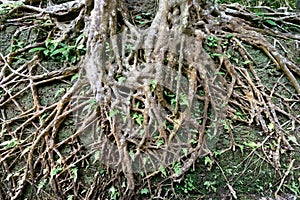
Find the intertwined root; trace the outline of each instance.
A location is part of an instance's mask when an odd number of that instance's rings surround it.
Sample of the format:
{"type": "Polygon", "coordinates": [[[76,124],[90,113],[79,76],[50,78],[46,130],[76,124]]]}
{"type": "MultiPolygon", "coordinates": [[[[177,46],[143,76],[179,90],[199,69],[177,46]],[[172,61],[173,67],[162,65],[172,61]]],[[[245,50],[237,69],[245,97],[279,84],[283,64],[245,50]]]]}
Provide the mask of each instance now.
{"type": "MultiPolygon", "coordinates": [[[[75,2],[61,6],[53,6],[46,9],[23,5],[9,11],[9,15],[14,15],[13,10],[30,10],[38,14],[33,14],[40,23],[36,23],[26,12],[16,14],[15,19],[7,19],[6,35],[12,23],[19,22],[8,49],[1,48],[0,100],[1,134],[0,164],[2,169],[0,195],[5,192],[12,199],[17,199],[28,185],[33,185],[39,195],[49,198],[54,193],[61,197],[72,191],[79,198],[104,197],[113,181],[117,181],[121,172],[125,175],[127,182],[123,194],[129,194],[137,185],[137,173],[145,173],[145,180],[150,180],[159,173],[169,179],[180,180],[200,156],[207,155],[213,156],[212,152],[219,149],[222,153],[237,146],[233,132],[234,124],[241,123],[248,126],[256,125],[267,137],[260,144],[266,159],[280,173],[280,161],[281,149],[275,148],[272,159],[267,156],[268,152],[267,148],[270,138],[275,137],[277,147],[283,146],[288,151],[294,150],[290,137],[293,132],[299,131],[299,96],[300,90],[299,83],[300,69],[296,61],[298,50],[292,51],[289,46],[297,45],[297,35],[286,33],[282,30],[286,25],[298,29],[296,16],[275,12],[266,22],[264,18],[258,18],[260,24],[256,26],[258,17],[236,5],[220,6],[218,10],[204,9],[194,2],[186,2],[181,5],[176,1],[160,1],[156,4],[145,4],[149,11],[138,15],[134,5],[129,6],[131,14],[137,16],[129,16],[122,12],[126,5],[115,1],[106,2],[99,0],[94,2],[94,9],[90,14],[84,4],[75,2]],[[90,163],[98,163],[98,161],[105,165],[112,174],[106,179],[99,173],[93,173],[87,170],[90,163]],[[227,134],[230,139],[230,146],[222,147],[216,146],[220,136],[227,134]],[[61,15],[66,16],[69,12],[75,17],[71,25],[55,19],[61,15]],[[25,30],[36,32],[35,39],[29,42],[24,39],[25,30]],[[79,175],[87,172],[91,173],[93,182],[88,184],[79,175]],[[89,20],[85,21],[85,36],[80,35],[85,15],[89,20]],[[272,75],[267,78],[259,71],[262,67],[272,75]],[[68,61],[74,64],[61,64],[60,60],[68,61]],[[99,188],[99,181],[105,183],[103,188],[99,188]],[[49,190],[45,189],[46,183],[50,183],[49,190]],[[86,194],[80,194],[80,190],[86,190],[86,194]],[[267,61],[258,60],[258,55],[267,61]],[[290,39],[296,40],[289,43],[290,39]]],[[[227,185],[234,197],[235,192],[227,179],[227,185]]]]}

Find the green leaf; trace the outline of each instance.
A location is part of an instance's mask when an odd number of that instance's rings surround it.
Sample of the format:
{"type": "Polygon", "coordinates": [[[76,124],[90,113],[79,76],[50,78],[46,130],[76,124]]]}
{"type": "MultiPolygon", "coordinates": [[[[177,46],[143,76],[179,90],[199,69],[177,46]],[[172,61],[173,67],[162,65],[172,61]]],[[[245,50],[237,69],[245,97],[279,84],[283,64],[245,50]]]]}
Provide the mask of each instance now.
{"type": "Polygon", "coordinates": [[[45,56],[48,56],[50,52],[48,49],[45,49],[43,52],[45,56]]]}
{"type": "Polygon", "coordinates": [[[71,173],[74,180],[76,182],[78,175],[77,177],[78,173],[78,168],[76,167],[72,168],[71,169],[71,173]]]}
{"type": "Polygon", "coordinates": [[[268,19],[264,21],[268,22],[267,23],[273,26],[276,26],[277,25],[276,22],[275,22],[272,20],[268,19]]]}
{"type": "Polygon", "coordinates": [[[178,162],[173,165],[173,169],[176,175],[176,176],[180,175],[181,171],[182,171],[181,164],[182,163],[178,162]]]}
{"type": "Polygon", "coordinates": [[[105,169],[101,169],[100,172],[101,175],[103,175],[107,172],[106,171],[105,169]]]}
{"type": "Polygon", "coordinates": [[[173,98],[169,101],[171,101],[171,105],[172,109],[175,107],[176,103],[176,98],[173,98]]]}
{"type": "Polygon", "coordinates": [[[96,151],[94,155],[94,159],[93,164],[94,164],[99,160],[100,156],[100,151],[96,151]]]}
{"type": "Polygon", "coordinates": [[[242,150],[244,150],[244,146],[239,144],[236,145],[240,148],[242,155],[244,155],[244,151],[242,150]]]}
{"type": "Polygon", "coordinates": [[[159,147],[164,144],[164,140],[163,139],[159,139],[161,140],[158,140],[157,145],[157,147],[159,147]]]}
{"type": "Polygon", "coordinates": [[[48,38],[45,42],[45,45],[48,49],[50,46],[53,42],[53,40],[49,39],[48,38]]]}
{"type": "Polygon", "coordinates": [[[222,154],[223,153],[219,150],[218,150],[214,152],[214,156],[217,156],[222,154]]]}
{"type": "Polygon", "coordinates": [[[110,117],[112,117],[119,113],[119,110],[118,109],[114,109],[110,111],[109,116],[110,117]]]}
{"type": "Polygon", "coordinates": [[[225,73],[223,72],[216,72],[213,74],[218,75],[225,75],[225,73]]]}
{"type": "Polygon", "coordinates": [[[40,181],[38,185],[38,186],[37,195],[41,189],[46,185],[47,181],[47,179],[43,179],[45,180],[40,181]]]}
{"type": "Polygon", "coordinates": [[[110,189],[109,190],[109,191],[111,194],[111,199],[117,199],[117,197],[119,194],[117,189],[113,186],[112,185],[110,189]]]}
{"type": "Polygon", "coordinates": [[[126,77],[121,76],[117,78],[119,83],[125,82],[126,78],[126,77]]]}
{"type": "Polygon", "coordinates": [[[189,155],[188,154],[188,149],[187,148],[183,148],[182,150],[185,156],[189,155]]]}
{"type": "Polygon", "coordinates": [[[8,141],[5,141],[0,144],[0,146],[6,146],[3,148],[8,149],[9,149],[14,147],[20,142],[16,139],[14,138],[8,141]]]}
{"type": "Polygon", "coordinates": [[[253,62],[249,61],[251,60],[247,60],[241,63],[244,65],[245,65],[253,62]]]}
{"type": "Polygon", "coordinates": [[[227,34],[225,37],[228,39],[235,36],[235,34],[233,33],[229,33],[231,34],[227,34]]]}
{"type": "Polygon", "coordinates": [[[41,47],[35,47],[37,48],[33,48],[29,50],[29,53],[33,53],[37,51],[45,50],[47,48],[41,47]]]}
{"type": "Polygon", "coordinates": [[[123,181],[121,186],[122,188],[126,188],[126,183],[127,182],[123,181]]]}
{"type": "Polygon", "coordinates": [[[197,140],[193,139],[192,139],[188,142],[191,144],[197,144],[197,140]]]}
{"type": "Polygon", "coordinates": [[[60,88],[60,89],[56,91],[54,98],[55,96],[55,98],[65,91],[65,89],[64,88],[60,88]]]}
{"type": "Polygon", "coordinates": [[[148,83],[150,85],[151,91],[154,91],[156,89],[157,81],[155,80],[149,80],[148,83]]]}
{"type": "Polygon", "coordinates": [[[47,182],[47,179],[43,179],[45,180],[40,181],[38,185],[38,188],[43,188],[47,182]]]}
{"type": "Polygon", "coordinates": [[[210,54],[212,58],[217,57],[222,57],[224,55],[216,53],[211,53],[213,54],[210,54]]]}
{"type": "Polygon", "coordinates": [[[275,130],[274,129],[274,124],[273,123],[269,123],[267,127],[268,127],[269,131],[275,130]]]}
{"type": "Polygon", "coordinates": [[[140,172],[141,177],[144,177],[145,175],[145,173],[144,172],[140,172]]]}
{"type": "Polygon", "coordinates": [[[206,156],[204,161],[205,165],[209,164],[211,166],[213,162],[212,161],[209,156],[206,156]]]}
{"type": "Polygon", "coordinates": [[[142,125],[144,118],[143,120],[143,115],[141,114],[133,113],[132,118],[133,116],[133,120],[134,118],[139,125],[140,127],[142,125]]]}
{"type": "Polygon", "coordinates": [[[148,194],[149,193],[149,189],[147,188],[143,188],[141,191],[142,196],[144,194],[148,194]]]}
{"type": "Polygon", "coordinates": [[[252,141],[248,142],[244,142],[243,144],[245,144],[245,145],[254,149],[260,147],[260,145],[252,141]]]}
{"type": "Polygon", "coordinates": [[[237,63],[238,64],[239,63],[239,59],[237,58],[232,58],[233,62],[234,60],[236,64],[237,63]]]}
{"type": "Polygon", "coordinates": [[[73,196],[75,195],[68,195],[68,196],[67,200],[73,200],[73,196]]]}
{"type": "Polygon", "coordinates": [[[78,79],[79,75],[79,73],[75,74],[71,77],[71,82],[72,82],[77,79],[78,79]]]}
{"type": "Polygon", "coordinates": [[[180,96],[180,102],[183,106],[184,105],[188,106],[189,105],[188,98],[186,95],[181,93],[180,96]]]}
{"type": "Polygon", "coordinates": [[[173,98],[171,97],[175,97],[175,94],[170,93],[170,94],[166,91],[164,91],[164,94],[167,96],[173,98]]]}
{"type": "Polygon", "coordinates": [[[133,161],[134,159],[134,155],[135,155],[132,149],[131,148],[129,152],[129,156],[130,156],[133,161]]]}
{"type": "Polygon", "coordinates": [[[51,170],[51,174],[50,172],[51,177],[52,177],[59,173],[60,171],[61,173],[62,168],[59,166],[51,170]]]}
{"type": "Polygon", "coordinates": [[[264,16],[264,13],[260,12],[255,13],[256,16],[264,16]]]}
{"type": "Polygon", "coordinates": [[[61,48],[54,50],[50,55],[51,57],[56,55],[60,53],[63,54],[67,53],[66,52],[66,48],[61,48]]]}
{"type": "Polygon", "coordinates": [[[43,123],[45,120],[49,115],[48,113],[44,113],[41,117],[40,119],[43,123]]]}
{"type": "Polygon", "coordinates": [[[214,190],[212,191],[216,192],[216,187],[213,186],[217,183],[214,181],[205,181],[204,184],[205,187],[206,185],[206,189],[209,190],[214,190]]]}
{"type": "Polygon", "coordinates": [[[290,135],[289,137],[288,135],[288,140],[293,142],[295,144],[299,146],[299,144],[296,137],[292,135],[290,135]]]}
{"type": "Polygon", "coordinates": [[[165,178],[167,176],[165,167],[162,165],[160,165],[158,169],[163,175],[165,178]]]}

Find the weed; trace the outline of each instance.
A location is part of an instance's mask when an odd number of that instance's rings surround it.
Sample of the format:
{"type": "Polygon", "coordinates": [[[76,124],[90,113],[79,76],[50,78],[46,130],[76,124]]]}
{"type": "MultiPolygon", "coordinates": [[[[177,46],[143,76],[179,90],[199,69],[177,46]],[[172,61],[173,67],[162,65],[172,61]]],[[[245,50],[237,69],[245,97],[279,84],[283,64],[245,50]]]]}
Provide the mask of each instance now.
{"type": "Polygon", "coordinates": [[[208,36],[207,39],[207,45],[212,48],[214,48],[218,46],[219,38],[212,36],[208,36]]]}
{"type": "Polygon", "coordinates": [[[113,186],[111,186],[109,190],[111,200],[116,200],[119,195],[119,193],[117,189],[113,186]]]}
{"type": "Polygon", "coordinates": [[[142,125],[144,119],[143,114],[135,112],[133,113],[132,114],[132,119],[133,119],[137,122],[139,126],[143,126],[142,125]]]}
{"type": "Polygon", "coordinates": [[[173,165],[173,169],[174,171],[176,176],[178,176],[181,172],[182,171],[181,164],[180,162],[175,162],[177,163],[173,163],[172,167],[173,165]]]}
{"type": "Polygon", "coordinates": [[[149,194],[149,189],[147,188],[143,188],[141,191],[142,196],[143,195],[145,195],[149,194]]]}
{"type": "Polygon", "coordinates": [[[212,192],[210,191],[216,192],[217,189],[215,185],[216,185],[216,181],[206,181],[205,180],[204,185],[207,191],[208,189],[208,192],[212,192]]]}
{"type": "Polygon", "coordinates": [[[80,60],[80,55],[84,54],[86,50],[86,48],[81,44],[69,45],[58,40],[47,39],[45,43],[45,47],[36,47],[29,50],[29,52],[33,53],[35,52],[42,51],[43,55],[47,57],[49,60],[56,61],[65,61],[75,63],[80,60]]]}

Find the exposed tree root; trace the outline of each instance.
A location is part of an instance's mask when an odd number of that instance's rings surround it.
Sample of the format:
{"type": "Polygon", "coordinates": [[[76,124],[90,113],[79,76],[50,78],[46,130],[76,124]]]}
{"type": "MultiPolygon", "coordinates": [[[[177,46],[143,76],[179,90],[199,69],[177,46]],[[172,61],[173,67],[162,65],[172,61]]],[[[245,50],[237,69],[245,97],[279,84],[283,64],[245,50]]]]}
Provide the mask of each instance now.
{"type": "MultiPolygon", "coordinates": [[[[18,27],[11,39],[10,50],[2,48],[0,56],[0,116],[1,120],[0,147],[0,162],[1,168],[0,199],[5,192],[9,199],[19,199],[30,184],[38,197],[50,199],[53,195],[66,199],[71,193],[78,199],[103,199],[113,194],[124,199],[135,198],[136,191],[147,186],[151,195],[158,198],[174,191],[153,190],[150,181],[158,175],[166,177],[157,187],[170,180],[180,181],[195,164],[199,157],[207,155],[213,158],[217,150],[223,153],[238,146],[233,133],[233,122],[259,127],[266,139],[256,145],[246,159],[260,148],[265,156],[264,160],[277,170],[281,177],[282,172],[280,155],[286,151],[294,151],[295,142],[289,136],[300,131],[299,101],[300,85],[299,49],[292,53],[284,42],[293,40],[292,45],[299,45],[299,14],[278,12],[269,8],[263,17],[255,15],[246,8],[239,5],[205,5],[199,1],[117,1],[96,0],[92,1],[75,1],[46,7],[31,5],[16,5],[7,10],[7,16],[1,20],[1,30],[5,30],[13,25],[18,27]],[[268,60],[265,67],[281,73],[274,85],[265,85],[259,69],[262,65],[252,51],[262,53],[268,60]],[[42,96],[52,91],[40,92],[46,85],[58,84],[65,85],[52,93],[52,97],[45,100],[42,96]],[[19,43],[24,30],[37,31],[35,41],[19,43]],[[219,148],[217,143],[221,134],[229,134],[230,146],[219,148]],[[268,151],[266,145],[272,137],[276,138],[276,150],[268,151]],[[83,180],[78,174],[93,173],[92,181],[83,180]],[[90,163],[103,163],[102,172],[95,168],[89,169],[90,163]],[[63,61],[59,68],[51,65],[58,61],[63,61]],[[50,67],[45,63],[45,59],[53,59],[50,67]],[[295,30],[296,34],[291,34],[288,28],[295,30]],[[51,186],[45,190],[46,182],[51,186]],[[115,185],[118,192],[112,191],[115,185]]],[[[215,160],[221,171],[232,196],[237,198],[233,183],[228,179],[219,163],[215,160]]],[[[294,163],[292,159],[276,191],[277,196],[294,163]]]]}

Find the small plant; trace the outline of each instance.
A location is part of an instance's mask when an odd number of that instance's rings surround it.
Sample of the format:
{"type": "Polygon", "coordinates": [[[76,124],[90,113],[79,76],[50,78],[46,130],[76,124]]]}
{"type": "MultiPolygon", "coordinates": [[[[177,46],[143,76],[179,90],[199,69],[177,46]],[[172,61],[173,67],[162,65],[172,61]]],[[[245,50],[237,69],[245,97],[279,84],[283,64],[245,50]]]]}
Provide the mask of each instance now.
{"type": "Polygon", "coordinates": [[[195,190],[196,188],[194,184],[195,184],[194,181],[190,175],[189,177],[185,178],[184,181],[183,188],[182,188],[184,193],[188,194],[189,193],[195,190]]]}
{"type": "Polygon", "coordinates": [[[17,1],[12,3],[11,2],[7,3],[0,4],[0,13],[1,15],[6,14],[10,11],[10,10],[15,9],[25,4],[22,3],[24,2],[17,1]]]}
{"type": "Polygon", "coordinates": [[[33,53],[38,51],[42,51],[43,54],[48,58],[55,61],[66,61],[70,62],[75,63],[80,60],[80,54],[81,56],[84,52],[85,54],[86,48],[81,44],[69,45],[64,43],[61,41],[57,40],[47,39],[45,43],[45,47],[38,47],[32,48],[29,52],[33,53]]]}
{"type": "Polygon", "coordinates": [[[232,128],[232,121],[230,120],[223,120],[223,126],[226,132],[226,133],[230,133],[230,131],[232,128]]]}
{"type": "Polygon", "coordinates": [[[244,120],[245,118],[244,114],[241,112],[237,111],[234,116],[234,119],[239,119],[244,120]]]}
{"type": "Polygon", "coordinates": [[[134,156],[135,154],[133,150],[131,148],[129,152],[130,153],[128,153],[132,160],[134,160],[134,156]]]}
{"type": "Polygon", "coordinates": [[[158,170],[162,173],[163,177],[167,177],[165,176],[167,175],[165,167],[162,165],[160,165],[158,169],[158,170]]]}
{"type": "Polygon", "coordinates": [[[109,114],[109,117],[112,117],[120,113],[119,109],[112,109],[109,114]]]}
{"type": "Polygon", "coordinates": [[[61,88],[57,90],[54,97],[55,98],[61,95],[65,90],[64,88],[61,88]]]}
{"type": "Polygon", "coordinates": [[[256,143],[252,141],[248,141],[250,142],[245,142],[243,143],[244,145],[249,147],[253,149],[256,149],[260,147],[262,145],[260,143],[256,143]]]}
{"type": "Polygon", "coordinates": [[[260,25],[265,24],[272,26],[277,26],[277,23],[274,21],[269,17],[265,17],[264,13],[258,12],[256,14],[257,17],[252,19],[255,21],[258,21],[258,26],[262,26],[260,25]]]}
{"type": "Polygon", "coordinates": [[[182,93],[180,95],[180,104],[183,105],[188,106],[189,104],[188,98],[187,95],[186,95],[182,93]]]}
{"type": "Polygon", "coordinates": [[[149,194],[149,189],[147,188],[143,188],[141,191],[142,196],[143,195],[145,195],[149,194]]]}
{"type": "Polygon", "coordinates": [[[143,114],[135,112],[132,114],[132,119],[133,119],[137,122],[139,126],[143,126],[142,125],[144,119],[143,114]]]}
{"type": "Polygon", "coordinates": [[[117,189],[113,186],[111,186],[110,190],[109,188],[110,198],[112,200],[116,200],[119,195],[119,193],[117,189]]]}
{"type": "Polygon", "coordinates": [[[76,167],[72,168],[71,167],[72,178],[73,176],[74,181],[75,183],[78,177],[78,168],[76,167]]]}
{"type": "Polygon", "coordinates": [[[173,163],[173,169],[175,173],[176,176],[180,175],[181,171],[182,171],[181,164],[180,162],[175,162],[177,163],[173,163]]]}
{"type": "Polygon", "coordinates": [[[157,81],[155,80],[149,80],[148,83],[150,86],[150,88],[152,92],[156,89],[157,81]]]}
{"type": "Polygon", "coordinates": [[[294,193],[297,197],[298,196],[300,195],[299,184],[294,181],[292,181],[291,184],[287,185],[289,184],[284,184],[284,186],[294,193]]]}
{"type": "Polygon", "coordinates": [[[9,49],[11,53],[12,52],[13,52],[18,50],[24,48],[24,42],[16,39],[12,39],[13,43],[10,47],[9,49]]]}
{"type": "Polygon", "coordinates": [[[125,50],[131,51],[134,50],[134,45],[130,43],[126,43],[125,46],[125,50]]]}
{"type": "Polygon", "coordinates": [[[37,195],[38,193],[39,195],[40,190],[46,185],[47,181],[47,179],[43,179],[45,180],[40,181],[38,185],[37,195]]]}
{"type": "Polygon", "coordinates": [[[212,36],[208,36],[207,38],[208,42],[207,40],[207,45],[212,48],[214,48],[218,46],[219,38],[212,36]]]}
{"type": "Polygon", "coordinates": [[[206,155],[204,162],[204,163],[207,167],[208,164],[210,168],[211,167],[213,163],[213,162],[208,155],[207,157],[206,155]]]}
{"type": "Polygon", "coordinates": [[[161,139],[157,141],[157,147],[159,147],[164,144],[164,140],[162,139],[161,139]]]}
{"type": "Polygon", "coordinates": [[[116,77],[119,83],[121,83],[125,82],[126,78],[126,77],[123,76],[118,74],[116,77]]]}
{"type": "Polygon", "coordinates": [[[217,57],[222,57],[224,55],[216,53],[212,53],[210,54],[211,58],[215,59],[213,58],[217,57]]]}
{"type": "Polygon", "coordinates": [[[8,141],[2,142],[0,145],[0,146],[4,146],[5,149],[8,149],[13,148],[20,143],[19,142],[17,139],[14,138],[8,141]]]}
{"type": "Polygon", "coordinates": [[[74,195],[68,195],[68,196],[67,200],[73,200],[74,195]]]}
{"type": "Polygon", "coordinates": [[[71,82],[73,82],[78,79],[79,75],[79,73],[74,74],[71,78],[71,82]]]}
{"type": "Polygon", "coordinates": [[[215,187],[216,183],[216,181],[206,181],[205,180],[204,185],[207,191],[208,189],[208,192],[212,192],[210,191],[216,192],[217,188],[215,187]]]}
{"type": "Polygon", "coordinates": [[[186,148],[182,148],[182,150],[185,156],[189,155],[188,154],[188,149],[186,148]]]}

